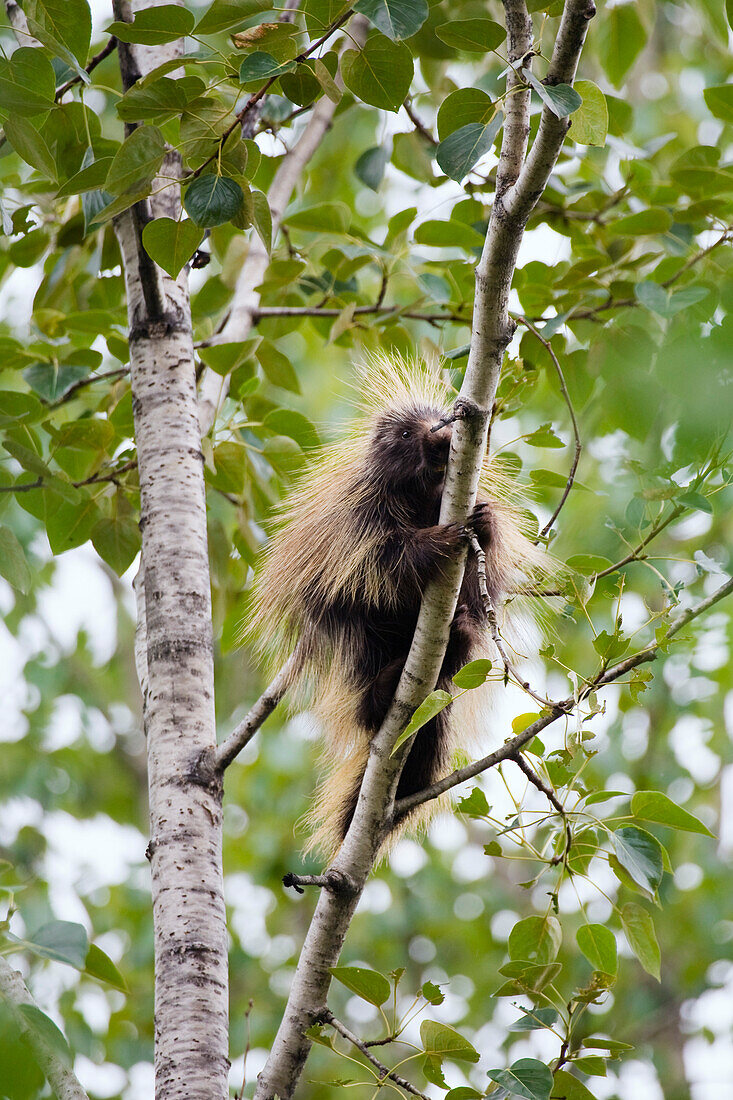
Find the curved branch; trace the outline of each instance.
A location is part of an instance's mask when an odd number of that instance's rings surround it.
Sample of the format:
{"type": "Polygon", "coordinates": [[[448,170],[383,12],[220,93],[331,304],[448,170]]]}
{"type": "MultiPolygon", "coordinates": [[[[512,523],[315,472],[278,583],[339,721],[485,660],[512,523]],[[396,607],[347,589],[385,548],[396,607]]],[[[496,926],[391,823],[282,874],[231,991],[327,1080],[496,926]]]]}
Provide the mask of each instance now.
{"type": "Polygon", "coordinates": [[[297,649],[281,668],[265,691],[228,738],[218,746],[213,755],[213,765],[216,771],[221,773],[229,766],[254,736],[259,728],[273,711],[282,698],[290,683],[297,664],[297,649]]]}
{"type": "Polygon", "coordinates": [[[372,1054],[366,1044],[355,1035],[340,1021],[336,1018],[330,1010],[324,1009],[320,1015],[320,1021],[333,1027],[336,1032],[346,1039],[367,1058],[370,1063],[379,1071],[380,1080],[387,1078],[393,1081],[408,1094],[419,1097],[423,1100],[429,1100],[426,1094],[414,1087],[408,1080],[392,1071],[372,1054]]]}

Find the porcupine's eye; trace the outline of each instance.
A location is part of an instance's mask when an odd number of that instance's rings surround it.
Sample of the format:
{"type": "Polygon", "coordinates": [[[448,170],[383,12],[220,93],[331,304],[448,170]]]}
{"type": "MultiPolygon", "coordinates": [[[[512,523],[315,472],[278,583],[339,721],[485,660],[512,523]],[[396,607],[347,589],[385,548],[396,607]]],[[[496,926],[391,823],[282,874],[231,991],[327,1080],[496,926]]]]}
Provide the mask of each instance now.
{"type": "Polygon", "coordinates": [[[409,438],[411,433],[407,430],[406,430],[402,432],[402,438],[409,438]]]}

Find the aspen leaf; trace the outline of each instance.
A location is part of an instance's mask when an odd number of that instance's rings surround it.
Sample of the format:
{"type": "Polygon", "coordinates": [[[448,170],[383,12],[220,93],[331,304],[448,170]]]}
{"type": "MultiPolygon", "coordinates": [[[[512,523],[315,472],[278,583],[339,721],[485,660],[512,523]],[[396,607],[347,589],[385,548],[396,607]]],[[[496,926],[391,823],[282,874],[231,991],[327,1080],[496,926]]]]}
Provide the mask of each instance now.
{"type": "Polygon", "coordinates": [[[342,55],[341,70],[344,83],[351,92],[365,103],[392,111],[398,111],[408,92],[413,74],[413,61],[409,48],[402,43],[392,42],[389,38],[377,33],[370,37],[361,51],[347,50],[342,55]]]}
{"type": "Polygon", "coordinates": [[[378,1007],[387,1001],[391,994],[391,987],[387,978],[379,972],[367,968],[357,967],[331,967],[329,972],[344,986],[368,1002],[378,1007]]]}
{"type": "Polygon", "coordinates": [[[180,271],[189,260],[203,239],[204,231],[190,220],[176,221],[170,218],[159,218],[146,224],[142,234],[142,243],[149,256],[173,278],[176,278],[180,271]]]}
{"type": "Polygon", "coordinates": [[[416,732],[425,725],[453,701],[451,693],[438,689],[429,694],[423,702],[417,707],[404,731],[397,739],[392,751],[393,756],[398,748],[416,732]]]}
{"type": "Polygon", "coordinates": [[[354,10],[365,16],[374,27],[394,42],[410,37],[418,31],[428,17],[429,10],[427,0],[358,0],[354,5],[354,10]]]}

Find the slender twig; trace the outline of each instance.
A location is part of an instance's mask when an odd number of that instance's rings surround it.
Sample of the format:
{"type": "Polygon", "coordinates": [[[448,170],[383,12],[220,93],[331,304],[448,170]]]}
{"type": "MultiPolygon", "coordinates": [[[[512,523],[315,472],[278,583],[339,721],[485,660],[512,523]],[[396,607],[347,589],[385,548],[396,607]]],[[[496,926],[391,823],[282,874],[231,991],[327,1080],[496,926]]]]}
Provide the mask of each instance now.
{"type": "Polygon", "coordinates": [[[539,717],[524,730],[495,751],[483,758],[453,772],[445,778],[414,794],[395,802],[394,817],[400,817],[417,806],[438,797],[446,791],[495,766],[505,759],[514,758],[519,751],[544,729],[558,719],[567,715],[581,702],[598,689],[619,679],[639,665],[655,660],[660,650],[674,635],[733,591],[732,577],[711,595],[671,620],[668,629],[664,635],[633,655],[599,673],[596,677],[587,683],[577,697],[570,697],[554,703],[548,711],[539,717]]]}
{"type": "Polygon", "coordinates": [[[410,99],[406,99],[403,103],[403,107],[410,120],[419,134],[433,146],[437,146],[439,143],[431,132],[420,119],[414,110],[411,103],[410,99]]]}
{"type": "MultiPolygon", "coordinates": [[[[118,478],[122,474],[138,466],[136,460],[130,460],[115,470],[105,474],[97,473],[85,479],[68,483],[71,487],[80,488],[92,484],[111,482],[119,486],[118,478]]],[[[25,492],[47,487],[53,488],[44,481],[43,476],[39,476],[36,481],[22,484],[16,484],[9,486],[0,486],[0,493],[8,493],[25,492]]]]}
{"type": "MultiPolygon", "coordinates": [[[[98,65],[118,47],[118,40],[113,34],[108,40],[106,44],[97,54],[93,56],[84,70],[87,74],[91,74],[98,65]]],[[[82,78],[78,74],[68,80],[64,85],[56,90],[55,97],[57,103],[71,87],[81,82],[82,78]]]]}
{"type": "Polygon", "coordinates": [[[420,1091],[403,1077],[392,1071],[372,1054],[364,1042],[352,1033],[342,1022],[337,1019],[329,1009],[325,1008],[319,1013],[318,1021],[329,1025],[361,1052],[378,1071],[380,1080],[388,1078],[409,1094],[419,1097],[423,1100],[429,1100],[426,1094],[420,1091]]]}
{"type": "MultiPolygon", "coordinates": [[[[582,319],[595,319],[599,313],[624,308],[641,306],[641,302],[636,298],[625,298],[615,299],[610,295],[603,303],[583,310],[571,311],[564,323],[582,319]]],[[[662,288],[667,289],[679,280],[683,274],[702,260],[721,245],[733,239],[733,227],[728,227],[717,240],[710,245],[700,250],[687,260],[675,274],[660,284],[662,288]]]]}
{"type": "Polygon", "coordinates": [[[595,575],[597,579],[610,575],[634,561],[644,560],[645,556],[642,552],[653,539],[670,524],[685,512],[686,508],[682,505],[676,505],[668,516],[654,525],[638,546],[621,560],[600,571],[595,575]]]}
{"type": "Polygon", "coordinates": [[[477,560],[478,581],[483,603],[493,642],[502,660],[507,678],[511,677],[518,685],[543,707],[553,706],[553,702],[533,690],[530,684],[522,678],[509,658],[500,635],[494,607],[488,589],[486,573],[486,559],[485,554],[474,532],[468,529],[469,542],[477,560]]]}
{"type": "MultiPolygon", "coordinates": [[[[262,88],[251,94],[244,106],[236,115],[231,125],[223,132],[216,145],[215,151],[196,169],[182,182],[187,182],[199,176],[209,164],[216,160],[227,139],[238,125],[243,125],[247,117],[266,94],[271,86],[279,79],[279,73],[266,81],[262,88]]],[[[309,45],[307,49],[293,59],[296,64],[303,61],[320,47],[328,38],[345,24],[354,12],[350,9],[333,22],[319,39],[309,45]]]]}
{"type": "Polygon", "coordinates": [[[62,396],[55,401],[50,403],[49,408],[55,408],[67,402],[69,398],[82,389],[96,382],[113,378],[121,377],[129,373],[129,366],[118,368],[87,377],[74,383],[64,392],[62,396]]]}
{"type": "Polygon", "coordinates": [[[266,719],[270,715],[284,695],[296,668],[297,660],[297,648],[281,668],[266,690],[228,738],[217,747],[213,761],[214,767],[220,774],[226,769],[249,742],[266,719]]]}
{"type": "Polygon", "coordinates": [[[317,886],[336,893],[353,892],[355,884],[347,876],[340,872],[331,869],[322,875],[300,875],[290,872],[283,876],[282,883],[285,888],[293,888],[300,894],[304,893],[303,886],[317,886]]]}
{"type": "MultiPolygon", "coordinates": [[[[359,306],[354,309],[354,316],[374,314],[387,316],[398,314],[409,319],[420,320],[431,322],[453,322],[469,325],[470,317],[451,312],[422,312],[411,309],[404,309],[398,305],[386,306],[375,304],[366,306],[359,306]]],[[[334,307],[286,306],[279,307],[264,306],[256,309],[252,314],[254,322],[270,317],[297,317],[301,316],[326,317],[339,317],[344,310],[334,307]]]]}
{"type": "Polygon", "coordinates": [[[561,391],[569,412],[573,428],[575,447],[574,456],[562,496],[552,515],[539,534],[540,539],[546,538],[558,517],[568,497],[573,485],[582,450],[579,428],[573,406],[559,361],[549,341],[545,339],[532,323],[525,316],[518,314],[514,314],[515,319],[529,330],[546,349],[554,365],[558,378],[561,391]]]}
{"type": "Polygon", "coordinates": [[[561,817],[564,823],[565,831],[565,843],[564,852],[550,860],[551,865],[566,861],[572,845],[572,833],[564,807],[551,787],[534,770],[519,752],[508,758],[518,766],[530,783],[545,796],[561,817]]]}

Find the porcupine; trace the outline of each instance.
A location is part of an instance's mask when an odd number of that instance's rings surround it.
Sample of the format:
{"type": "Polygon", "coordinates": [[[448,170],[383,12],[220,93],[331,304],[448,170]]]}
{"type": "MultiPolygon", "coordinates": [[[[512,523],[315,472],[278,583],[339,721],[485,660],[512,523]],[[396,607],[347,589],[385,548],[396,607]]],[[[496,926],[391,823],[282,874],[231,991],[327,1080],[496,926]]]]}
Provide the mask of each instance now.
{"type": "MultiPolygon", "coordinates": [[[[373,734],[379,729],[391,702],[410,647],[425,586],[467,536],[458,524],[439,524],[440,503],[452,431],[446,420],[450,403],[448,387],[426,367],[383,356],[370,360],[361,373],[364,415],[304,473],[281,510],[283,524],[269,544],[253,590],[251,627],[280,660],[298,643],[296,679],[309,684],[312,708],[325,733],[326,776],[309,817],[314,830],[308,845],[332,855],[344,837],[354,812],[373,734]]],[[[470,524],[486,554],[487,587],[493,606],[499,608],[505,596],[546,575],[546,557],[525,534],[521,510],[513,504],[504,479],[487,464],[470,524]]],[[[405,762],[396,793],[397,800],[426,787],[450,770],[459,724],[462,743],[476,735],[476,707],[458,721],[459,704],[453,703],[419,730],[405,762]]],[[[467,661],[483,655],[496,659],[479,586],[476,557],[469,554],[437,687],[448,690],[453,676],[467,661]]],[[[434,802],[409,815],[409,825],[426,820],[435,809],[434,802]]]]}

